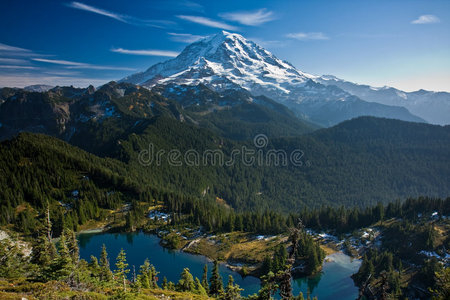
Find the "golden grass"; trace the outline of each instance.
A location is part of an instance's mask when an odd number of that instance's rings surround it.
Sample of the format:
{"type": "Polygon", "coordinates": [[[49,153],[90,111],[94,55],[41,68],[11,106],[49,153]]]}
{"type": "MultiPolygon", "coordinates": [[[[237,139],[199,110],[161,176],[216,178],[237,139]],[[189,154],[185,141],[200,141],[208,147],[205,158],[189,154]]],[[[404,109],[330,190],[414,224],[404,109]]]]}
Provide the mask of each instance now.
{"type": "Polygon", "coordinates": [[[335,245],[325,244],[320,244],[321,249],[324,250],[325,254],[328,255],[338,252],[338,250],[333,247],[335,245]]]}
{"type": "Polygon", "coordinates": [[[234,260],[244,262],[251,264],[257,263],[261,263],[267,255],[271,255],[278,244],[282,243],[285,239],[279,237],[275,237],[268,240],[255,240],[253,235],[240,232],[235,232],[223,235],[219,235],[212,239],[201,238],[201,239],[187,250],[188,252],[205,255],[211,259],[226,260],[234,260]]]}

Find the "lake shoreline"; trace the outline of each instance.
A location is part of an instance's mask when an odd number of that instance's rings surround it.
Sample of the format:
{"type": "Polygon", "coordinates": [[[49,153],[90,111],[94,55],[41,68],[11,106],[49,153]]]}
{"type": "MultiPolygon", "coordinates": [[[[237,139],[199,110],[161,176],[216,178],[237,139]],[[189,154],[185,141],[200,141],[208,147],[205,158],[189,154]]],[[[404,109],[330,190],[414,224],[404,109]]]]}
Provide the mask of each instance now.
{"type": "MultiPolygon", "coordinates": [[[[91,230],[80,233],[80,256],[84,259],[89,259],[90,255],[99,255],[101,245],[105,244],[112,260],[122,247],[126,251],[129,264],[138,267],[147,257],[161,273],[160,277],[167,277],[169,281],[176,282],[183,268],[188,267],[195,277],[201,277],[203,267],[206,263],[210,272],[212,267],[212,260],[204,255],[188,253],[180,250],[169,251],[160,244],[161,239],[155,234],[142,231],[130,233],[108,232],[96,233],[91,230]]],[[[295,296],[301,291],[305,296],[307,288],[313,291],[310,296],[317,296],[321,299],[336,299],[329,296],[327,285],[339,281],[340,294],[344,296],[338,299],[355,299],[358,292],[350,276],[359,268],[359,263],[355,263],[350,257],[339,251],[328,256],[320,272],[312,276],[293,278],[293,286],[295,296]],[[328,295],[326,298],[320,295],[328,295]],[[345,283],[342,286],[341,281],[345,283]]],[[[256,293],[260,288],[260,280],[253,276],[242,277],[240,273],[233,271],[233,265],[225,263],[219,263],[222,277],[226,283],[228,275],[232,275],[240,286],[246,290],[242,294],[246,296],[256,293]]]]}
{"type": "MultiPolygon", "coordinates": [[[[217,260],[229,269],[241,275],[242,277],[251,276],[255,277],[259,279],[264,275],[261,270],[262,266],[262,261],[248,261],[248,259],[224,258],[218,258],[208,254],[198,249],[192,250],[192,244],[198,243],[200,241],[206,241],[210,237],[214,235],[204,233],[194,239],[186,239],[184,243],[175,248],[171,248],[166,241],[164,236],[161,232],[160,227],[156,227],[149,230],[145,228],[141,227],[134,230],[126,230],[121,226],[111,226],[111,224],[97,224],[87,229],[78,230],[77,235],[84,234],[91,234],[114,233],[120,234],[125,233],[129,233],[142,232],[146,234],[155,235],[159,238],[159,245],[164,248],[170,250],[176,250],[185,253],[202,256],[210,262],[217,260]]],[[[312,274],[297,273],[293,274],[293,278],[311,278],[321,273],[323,269],[323,265],[329,261],[328,256],[337,253],[349,255],[337,247],[337,245],[329,242],[319,241],[321,248],[325,251],[326,256],[320,267],[312,274]]],[[[287,238],[287,236],[281,235],[271,236],[265,239],[280,238],[283,243],[287,238]]],[[[245,233],[246,235],[260,237],[260,236],[250,233],[245,233]]]]}

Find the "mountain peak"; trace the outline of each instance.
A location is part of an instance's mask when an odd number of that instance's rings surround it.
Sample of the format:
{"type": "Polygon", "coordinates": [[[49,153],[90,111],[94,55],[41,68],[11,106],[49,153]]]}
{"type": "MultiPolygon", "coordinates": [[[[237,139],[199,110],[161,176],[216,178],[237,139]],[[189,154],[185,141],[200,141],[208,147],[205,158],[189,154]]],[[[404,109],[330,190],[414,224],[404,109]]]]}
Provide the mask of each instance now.
{"type": "Polygon", "coordinates": [[[242,35],[225,31],[221,31],[216,34],[204,38],[189,45],[175,58],[152,66],[147,71],[130,76],[122,80],[128,82],[142,85],[149,88],[159,84],[173,83],[191,85],[204,84],[210,88],[217,91],[233,88],[243,88],[257,95],[275,96],[288,95],[292,87],[302,85],[314,76],[301,72],[288,63],[281,60],[271,53],[250,40],[245,39],[242,35]]]}

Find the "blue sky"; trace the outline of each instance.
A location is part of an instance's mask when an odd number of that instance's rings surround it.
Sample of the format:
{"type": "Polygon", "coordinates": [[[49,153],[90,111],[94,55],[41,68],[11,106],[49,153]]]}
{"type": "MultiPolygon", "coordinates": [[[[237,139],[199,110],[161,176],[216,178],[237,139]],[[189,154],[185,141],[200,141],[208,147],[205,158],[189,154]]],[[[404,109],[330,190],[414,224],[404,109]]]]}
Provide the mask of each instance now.
{"type": "Polygon", "coordinates": [[[169,59],[177,54],[189,43],[203,36],[216,33],[222,29],[239,33],[264,47],[281,59],[287,60],[302,71],[318,75],[331,74],[350,81],[378,86],[388,85],[409,91],[421,89],[450,91],[450,0],[383,0],[373,1],[363,0],[345,1],[327,0],[259,1],[141,0],[123,0],[35,1],[1,0],[0,8],[0,86],[22,86],[38,83],[83,86],[90,84],[97,85],[146,69],[155,63],[169,59]]]}

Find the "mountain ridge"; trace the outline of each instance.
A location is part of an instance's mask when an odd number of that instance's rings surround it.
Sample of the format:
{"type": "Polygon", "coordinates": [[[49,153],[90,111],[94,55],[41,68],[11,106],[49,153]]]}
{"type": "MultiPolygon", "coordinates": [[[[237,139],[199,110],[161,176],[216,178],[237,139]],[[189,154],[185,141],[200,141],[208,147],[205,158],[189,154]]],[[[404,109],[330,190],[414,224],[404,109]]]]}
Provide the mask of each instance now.
{"type": "Polygon", "coordinates": [[[387,105],[406,107],[412,113],[416,115],[430,123],[443,125],[450,124],[450,93],[442,91],[429,91],[422,89],[410,92],[406,92],[389,86],[379,87],[374,87],[369,85],[350,82],[336,77],[332,75],[323,75],[314,80],[326,85],[333,85],[338,87],[353,95],[370,102],[375,102],[387,105]]]}
{"type": "Polygon", "coordinates": [[[215,91],[220,92],[231,89],[245,89],[255,96],[265,96],[285,105],[292,110],[300,117],[322,126],[331,126],[350,118],[365,115],[371,115],[383,117],[392,117],[407,121],[425,122],[422,118],[416,117],[406,110],[400,111],[398,107],[386,105],[382,106],[365,101],[339,88],[331,88],[316,81],[317,76],[302,72],[289,63],[279,59],[268,51],[238,34],[222,31],[217,34],[200,40],[189,45],[175,58],[153,65],[145,71],[124,78],[119,82],[128,82],[141,85],[150,89],[158,85],[170,84],[193,85],[203,84],[215,91]],[[345,110],[345,117],[338,116],[345,110]],[[372,111],[378,112],[373,115],[372,111]]]}

